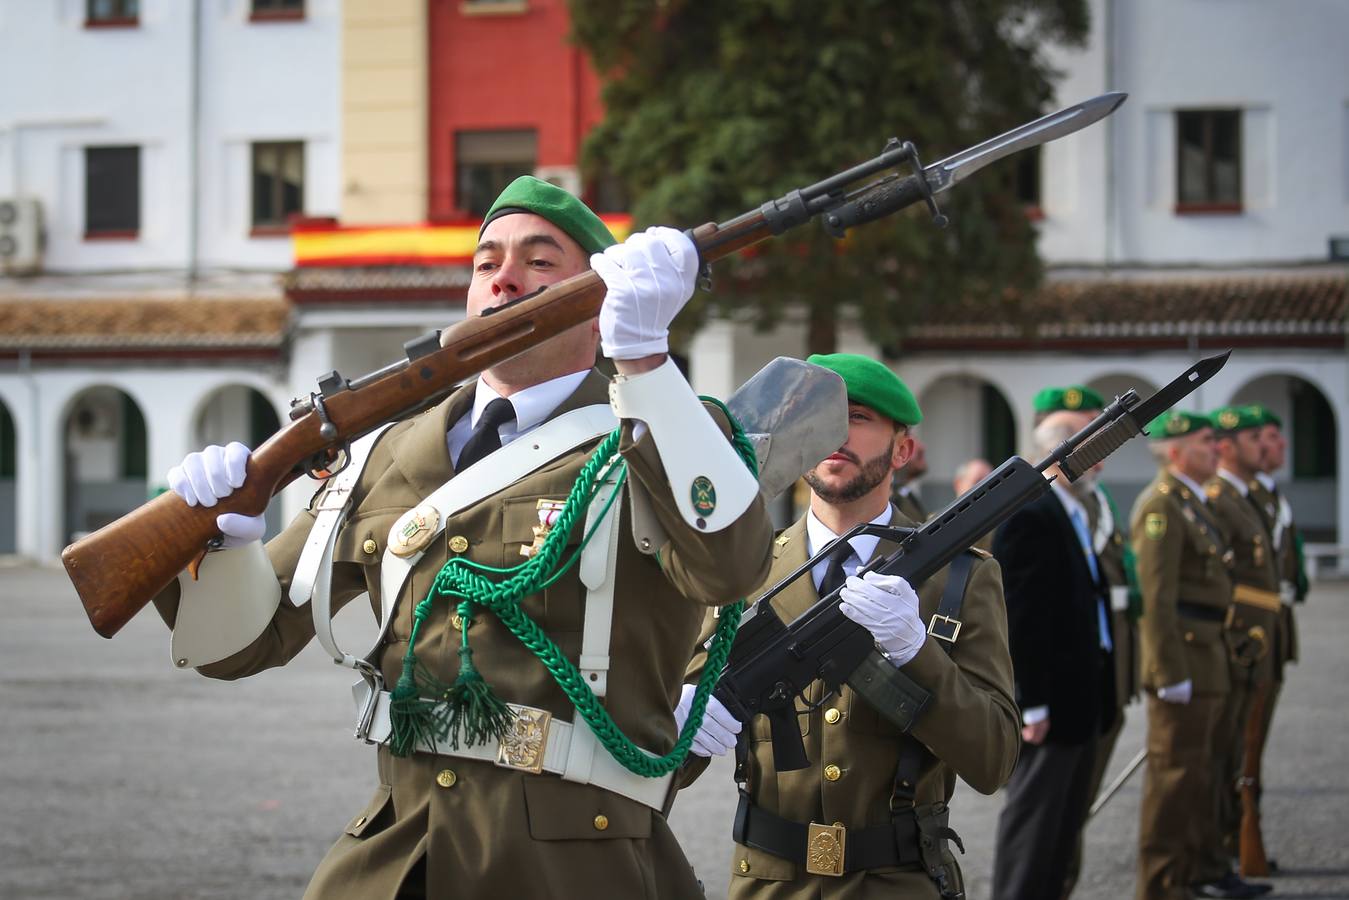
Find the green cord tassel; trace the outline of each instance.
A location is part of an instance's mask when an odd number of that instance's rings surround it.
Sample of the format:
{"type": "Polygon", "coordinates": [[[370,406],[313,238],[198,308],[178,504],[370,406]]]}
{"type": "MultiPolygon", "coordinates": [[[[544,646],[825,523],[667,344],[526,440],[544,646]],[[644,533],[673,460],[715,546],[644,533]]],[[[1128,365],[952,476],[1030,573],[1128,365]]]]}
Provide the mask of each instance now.
{"type": "Polygon", "coordinates": [[[460,649],[460,672],[455,684],[446,694],[449,743],[452,749],[458,749],[461,736],[468,747],[504,738],[509,732],[514,722],[515,712],[495,694],[472,662],[472,651],[466,640],[460,649]]]}

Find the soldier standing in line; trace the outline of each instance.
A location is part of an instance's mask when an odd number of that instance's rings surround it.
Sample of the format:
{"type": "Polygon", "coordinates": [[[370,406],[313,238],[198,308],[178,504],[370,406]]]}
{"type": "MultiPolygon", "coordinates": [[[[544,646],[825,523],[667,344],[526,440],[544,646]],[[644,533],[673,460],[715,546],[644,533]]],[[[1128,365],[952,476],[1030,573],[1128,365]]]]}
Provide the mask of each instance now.
{"type": "MultiPolygon", "coordinates": [[[[770,603],[787,622],[843,584],[841,611],[870,631],[893,666],[932,696],[909,730],[903,731],[845,685],[839,694],[824,696],[822,681],[811,683],[797,709],[809,767],[794,771],[776,770],[767,719],[759,717],[745,726],[752,729],[736,820],[730,896],[739,900],[849,900],[963,897],[959,865],[945,844],[960,840],[948,826],[949,804],[957,774],[976,790],[991,794],[1011,775],[1020,743],[999,567],[987,554],[972,550],[914,590],[901,577],[853,573],[897,549],[895,543],[873,536],[857,536],[779,593],[770,603]],[[946,638],[926,627],[950,601],[958,607],[959,631],[946,638]],[[843,851],[832,855],[822,851],[826,845],[843,851]]],[[[776,537],[772,570],[763,588],[773,587],[849,527],[868,522],[910,527],[917,524],[889,503],[891,473],[903,467],[913,449],[908,431],[922,416],[908,387],[881,362],[850,354],[832,354],[807,360],[838,372],[847,386],[850,428],[847,442],[805,476],[811,487],[810,511],[776,537]]],[[[701,756],[721,755],[733,748],[742,726],[713,697],[693,750],[701,756]]],[[[685,680],[695,680],[706,658],[698,653],[685,680]]],[[[676,716],[686,715],[693,687],[687,684],[676,716]]],[[[703,637],[711,635],[715,622],[707,620],[703,637]]]]}
{"type": "Polygon", "coordinates": [[[1212,828],[1214,788],[1210,766],[1217,725],[1231,684],[1223,626],[1232,598],[1225,539],[1207,507],[1202,483],[1213,476],[1217,464],[1212,425],[1203,415],[1174,410],[1158,417],[1146,428],[1162,471],[1137,499],[1130,522],[1143,609],[1139,624],[1141,683],[1146,695],[1148,752],[1140,814],[1136,900],[1188,900],[1205,844],[1202,834],[1212,828]]]}
{"type": "MultiPolygon", "coordinates": [[[[1264,700],[1258,725],[1259,745],[1254,748],[1262,758],[1276,704],[1283,686],[1285,664],[1297,661],[1298,642],[1293,605],[1304,601],[1308,585],[1302,561],[1300,536],[1297,531],[1290,504],[1279,490],[1273,475],[1285,465],[1287,443],[1279,417],[1265,407],[1257,405],[1250,410],[1260,418],[1261,466],[1248,486],[1251,497],[1260,511],[1272,539],[1280,582],[1279,589],[1281,604],[1279,622],[1271,652],[1274,656],[1273,679],[1264,700]]],[[[1257,810],[1261,794],[1262,782],[1258,776],[1255,791],[1257,810]]],[[[1273,858],[1266,858],[1269,870],[1276,873],[1277,865],[1273,858]]]]}
{"type": "Polygon", "coordinates": [[[1252,897],[1269,891],[1270,885],[1245,883],[1237,876],[1231,862],[1236,854],[1241,815],[1237,783],[1241,775],[1247,718],[1257,694],[1267,691],[1273,679],[1274,665],[1273,647],[1279,623],[1278,577],[1272,539],[1254,499],[1250,495],[1249,484],[1261,469],[1263,450],[1260,440],[1261,419],[1246,407],[1223,407],[1210,414],[1215,427],[1219,463],[1216,474],[1204,487],[1209,505],[1233,553],[1233,608],[1227,620],[1231,690],[1219,721],[1211,764],[1216,778],[1217,833],[1210,834],[1196,879],[1196,893],[1213,897],[1252,897]]]}
{"type": "MultiPolygon", "coordinates": [[[[1133,551],[1113,500],[1099,477],[1099,470],[1085,474],[1068,487],[1087,512],[1094,550],[1109,591],[1113,651],[1115,696],[1114,715],[1099,740],[1088,785],[1088,803],[1097,796],[1125,719],[1125,707],[1138,696],[1138,620],[1141,609],[1133,551]]],[[[1104,409],[1105,400],[1097,391],[1082,385],[1062,387],[1047,387],[1034,396],[1033,406],[1037,423],[1060,409],[1084,413],[1083,426],[1104,409]]],[[[1080,872],[1086,823],[1076,837],[1076,846],[1068,866],[1063,897],[1070,895],[1080,872]]]]}

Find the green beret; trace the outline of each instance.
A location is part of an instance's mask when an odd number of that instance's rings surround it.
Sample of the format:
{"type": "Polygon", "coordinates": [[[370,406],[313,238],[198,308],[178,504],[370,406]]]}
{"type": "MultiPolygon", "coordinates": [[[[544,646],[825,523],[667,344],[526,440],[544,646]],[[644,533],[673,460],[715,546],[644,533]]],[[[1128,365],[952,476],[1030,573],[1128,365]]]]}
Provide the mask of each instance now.
{"type": "Polygon", "coordinates": [[[597,253],[617,242],[604,222],[572,193],[528,174],[517,178],[506,187],[487,212],[480,229],[479,237],[492,220],[514,213],[526,212],[535,214],[547,220],[572,238],[588,253],[597,253]]]}
{"type": "Polygon", "coordinates": [[[1215,430],[1221,433],[1229,433],[1261,427],[1264,423],[1263,418],[1257,407],[1249,406],[1227,406],[1216,409],[1208,416],[1212,420],[1215,430]]]}
{"type": "Polygon", "coordinates": [[[1074,385],[1065,387],[1052,387],[1044,388],[1035,395],[1032,402],[1034,412],[1045,414],[1058,411],[1101,410],[1105,408],[1104,399],[1100,393],[1089,387],[1082,385],[1074,385]]]}
{"type": "Polygon", "coordinates": [[[1283,426],[1281,418],[1268,408],[1260,404],[1252,404],[1250,407],[1261,420],[1261,425],[1272,425],[1282,430],[1283,426]]]}
{"type": "Polygon", "coordinates": [[[887,366],[871,358],[855,354],[837,353],[825,355],[817,354],[807,357],[807,362],[835,372],[844,380],[849,400],[869,407],[903,425],[918,425],[922,420],[922,413],[914,396],[905,383],[887,366]]]}
{"type": "Polygon", "coordinates": [[[1181,437],[1205,428],[1210,428],[1214,426],[1209,418],[1202,414],[1173,409],[1158,416],[1147,425],[1146,432],[1152,440],[1162,440],[1181,437]]]}

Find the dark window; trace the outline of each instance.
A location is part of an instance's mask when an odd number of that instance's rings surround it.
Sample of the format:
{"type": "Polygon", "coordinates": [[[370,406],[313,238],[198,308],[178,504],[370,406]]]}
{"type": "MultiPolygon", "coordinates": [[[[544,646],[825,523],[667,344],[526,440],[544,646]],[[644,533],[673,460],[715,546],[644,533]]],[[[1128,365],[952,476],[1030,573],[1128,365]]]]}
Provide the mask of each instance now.
{"type": "Polygon", "coordinates": [[[253,144],[252,202],[252,223],[255,228],[285,228],[291,215],[302,213],[304,208],[304,144],[300,142],[271,142],[253,144]]]}
{"type": "Polygon", "coordinates": [[[86,24],[93,25],[133,25],[138,22],[139,8],[139,0],[87,0],[86,9],[86,24]]]}
{"type": "Polygon", "coordinates": [[[1291,385],[1292,405],[1292,448],[1293,478],[1320,479],[1334,479],[1337,475],[1336,442],[1336,430],[1334,416],[1330,406],[1319,390],[1304,382],[1295,379],[1291,385]]]}
{"type": "Polygon", "coordinates": [[[1201,111],[1178,111],[1176,115],[1177,143],[1177,210],[1182,211],[1240,211],[1242,202],[1241,173],[1241,115],[1239,110],[1205,110],[1201,111]]]}
{"type": "Polygon", "coordinates": [[[279,19],[302,19],[305,15],[305,0],[251,0],[251,19],[256,20],[279,19]]]}
{"type": "Polygon", "coordinates": [[[518,131],[458,132],[455,137],[456,183],[455,205],[459,209],[475,217],[483,216],[503,189],[518,176],[532,173],[536,167],[537,145],[536,133],[532,130],[518,131]]]}
{"type": "Polygon", "coordinates": [[[85,198],[85,232],[91,236],[135,236],[140,227],[140,165],[139,146],[122,147],[88,147],[85,152],[86,183],[85,198]]]}
{"type": "Polygon", "coordinates": [[[249,427],[250,447],[256,447],[277,432],[280,427],[280,422],[275,410],[264,395],[256,391],[250,391],[249,396],[249,427]]]}
{"type": "Polygon", "coordinates": [[[1039,212],[1041,205],[1041,158],[1040,147],[1033,147],[1016,155],[1015,169],[1013,186],[1017,200],[1030,211],[1039,212]]]}
{"type": "Polygon", "coordinates": [[[998,389],[989,384],[983,384],[981,391],[981,414],[983,429],[983,457],[996,465],[1015,454],[1016,443],[1015,423],[1011,408],[998,389]]]}
{"type": "Polygon", "coordinates": [[[120,395],[122,413],[121,422],[121,479],[147,478],[148,448],[146,426],[142,413],[133,399],[125,394],[120,395]]]}

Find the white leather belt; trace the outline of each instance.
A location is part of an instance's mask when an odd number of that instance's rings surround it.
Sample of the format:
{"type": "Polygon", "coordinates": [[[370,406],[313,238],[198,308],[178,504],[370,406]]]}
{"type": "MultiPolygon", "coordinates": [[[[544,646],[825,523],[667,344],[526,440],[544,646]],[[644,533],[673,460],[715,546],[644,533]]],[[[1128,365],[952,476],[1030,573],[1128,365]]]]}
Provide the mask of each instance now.
{"type": "MultiPolygon", "coordinates": [[[[577,764],[577,747],[587,748],[581,753],[588,776],[580,782],[602,788],[658,810],[663,808],[673,774],[650,778],[631,773],[606,752],[591,753],[597,742],[583,719],[574,724],[558,720],[542,710],[509,704],[516,713],[517,729],[504,740],[469,746],[461,742],[459,749],[450,749],[448,745],[419,745],[417,751],[494,763],[500,767],[535,774],[546,772],[567,779],[569,767],[577,764]]],[[[367,740],[373,743],[384,743],[390,734],[389,691],[380,691],[374,698],[367,740]]],[[[358,706],[366,706],[368,685],[362,682],[352,686],[358,706]]]]}

